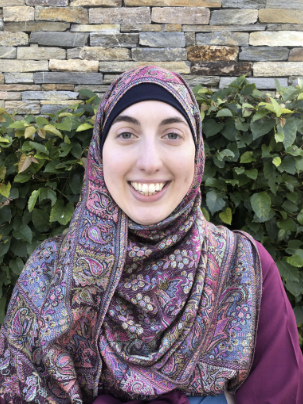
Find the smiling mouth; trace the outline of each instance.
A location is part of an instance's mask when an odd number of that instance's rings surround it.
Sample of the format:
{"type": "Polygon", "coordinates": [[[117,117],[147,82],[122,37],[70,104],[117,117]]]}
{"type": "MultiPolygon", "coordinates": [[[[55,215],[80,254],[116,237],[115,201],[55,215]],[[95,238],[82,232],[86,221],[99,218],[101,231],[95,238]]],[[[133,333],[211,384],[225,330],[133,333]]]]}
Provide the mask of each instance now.
{"type": "Polygon", "coordinates": [[[168,183],[169,182],[153,183],[148,184],[146,183],[130,182],[131,186],[138,192],[143,195],[148,196],[150,196],[155,194],[161,191],[168,183]]]}

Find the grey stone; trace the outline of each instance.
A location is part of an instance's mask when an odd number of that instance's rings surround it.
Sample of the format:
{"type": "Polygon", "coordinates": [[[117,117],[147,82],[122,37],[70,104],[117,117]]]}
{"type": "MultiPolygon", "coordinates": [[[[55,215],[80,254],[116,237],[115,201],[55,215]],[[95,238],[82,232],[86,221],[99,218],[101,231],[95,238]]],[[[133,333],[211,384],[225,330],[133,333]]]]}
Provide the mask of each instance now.
{"type": "Polygon", "coordinates": [[[102,79],[102,73],[94,73],[72,72],[67,73],[63,72],[40,72],[34,74],[34,81],[36,84],[53,83],[60,84],[58,83],[69,84],[101,84],[103,80],[102,79]]]}
{"type": "Polygon", "coordinates": [[[6,102],[5,103],[5,107],[6,111],[10,114],[16,113],[19,114],[39,114],[40,112],[40,103],[38,102],[31,102],[25,101],[27,102],[21,101],[8,101],[6,102]]]}
{"type": "Polygon", "coordinates": [[[288,60],[289,50],[287,47],[242,47],[239,56],[239,60],[248,61],[279,61],[288,60]]]}
{"type": "Polygon", "coordinates": [[[103,78],[103,82],[106,84],[110,84],[120,75],[116,74],[104,74],[103,78]]]}
{"type": "Polygon", "coordinates": [[[33,73],[7,73],[3,76],[5,76],[5,83],[9,84],[14,83],[32,83],[34,82],[33,77],[33,73]]]}
{"type": "Polygon", "coordinates": [[[106,49],[102,47],[85,47],[81,48],[75,48],[67,50],[67,55],[68,59],[78,58],[88,60],[122,60],[120,61],[127,60],[131,59],[130,53],[130,49],[126,48],[108,48],[106,49]]]}
{"type": "Polygon", "coordinates": [[[39,45],[56,46],[60,46],[64,45],[64,47],[70,47],[85,46],[88,41],[89,34],[83,33],[58,32],[57,32],[33,32],[30,36],[30,43],[38,43],[39,45]]]}
{"type": "Polygon", "coordinates": [[[252,71],[252,64],[248,62],[238,62],[240,63],[232,62],[224,62],[221,61],[217,62],[193,62],[191,65],[191,74],[211,75],[226,76],[230,76],[251,75],[252,71]]]}
{"type": "Polygon", "coordinates": [[[196,45],[227,45],[244,46],[248,46],[249,38],[249,34],[242,32],[215,32],[211,33],[198,33],[196,36],[196,45]]]}
{"type": "Polygon", "coordinates": [[[266,1],[268,0],[222,0],[222,8],[230,8],[249,9],[257,9],[264,8],[266,5],[266,1]]]}
{"type": "Polygon", "coordinates": [[[138,44],[139,39],[139,35],[134,33],[130,34],[126,33],[123,34],[109,35],[97,33],[91,33],[90,36],[90,45],[93,46],[101,46],[107,48],[111,48],[116,46],[119,47],[136,47],[138,44]]]}
{"type": "Polygon", "coordinates": [[[101,93],[105,93],[107,90],[109,86],[109,85],[113,80],[110,83],[102,85],[81,85],[75,86],[75,91],[77,92],[81,89],[88,89],[96,93],[98,92],[101,93]]]}
{"type": "Polygon", "coordinates": [[[68,0],[26,0],[26,5],[33,6],[68,6],[68,0]]]}
{"type": "Polygon", "coordinates": [[[258,16],[258,10],[249,10],[251,9],[243,10],[236,10],[233,9],[229,10],[216,10],[212,11],[211,16],[210,25],[238,25],[253,24],[257,22],[258,16]]]}
{"type": "Polygon", "coordinates": [[[294,86],[298,85],[298,79],[299,77],[302,81],[303,79],[302,75],[301,77],[295,76],[290,76],[288,81],[288,85],[290,86],[294,86]]]}
{"type": "Polygon", "coordinates": [[[62,49],[58,47],[54,48],[55,47],[40,47],[36,45],[33,45],[29,47],[19,47],[17,50],[17,58],[20,59],[48,60],[51,59],[66,59],[66,53],[65,49],[62,49]]]}
{"type": "Polygon", "coordinates": [[[303,75],[303,62],[255,62],[253,68],[254,76],[258,77],[275,77],[279,76],[281,77],[299,75],[297,76],[303,75]]]}
{"type": "Polygon", "coordinates": [[[303,10],[303,4],[302,0],[293,0],[289,1],[286,3],[280,0],[267,0],[266,3],[266,8],[281,9],[298,9],[303,10]]]}
{"type": "Polygon", "coordinates": [[[16,58],[17,53],[16,48],[17,47],[0,47],[0,58],[8,59],[12,59],[16,58]]]}
{"type": "Polygon", "coordinates": [[[293,31],[276,31],[278,32],[270,31],[266,31],[264,32],[254,32],[250,34],[249,44],[255,46],[292,46],[294,47],[303,46],[303,32],[293,31]]]}
{"type": "Polygon", "coordinates": [[[120,29],[121,33],[127,32],[125,33],[140,32],[158,32],[162,31],[162,25],[160,24],[138,24],[134,25],[131,24],[127,25],[121,25],[120,29]]]}
{"type": "Polygon", "coordinates": [[[0,21],[0,31],[3,31],[4,25],[2,18],[0,21]]]}
{"type": "Polygon", "coordinates": [[[164,47],[176,48],[185,47],[185,37],[184,33],[180,32],[143,32],[139,34],[139,41],[140,45],[152,47],[157,47],[166,48],[164,47]]]}
{"type": "Polygon", "coordinates": [[[129,24],[136,25],[140,23],[151,23],[150,11],[150,7],[133,7],[129,8],[123,7],[117,8],[89,8],[89,23],[92,24],[125,24],[125,25],[129,24]]]}
{"type": "Polygon", "coordinates": [[[189,84],[191,88],[195,87],[197,85],[202,85],[208,87],[217,87],[219,83],[220,78],[217,76],[209,76],[193,75],[189,74],[191,75],[182,75],[182,76],[188,85],[189,84]]]}
{"type": "Polygon", "coordinates": [[[232,26],[228,25],[187,25],[184,24],[182,27],[182,31],[197,32],[223,32],[227,31],[230,32],[234,31],[238,32],[245,31],[243,32],[264,31],[268,25],[264,24],[244,25],[236,25],[232,26]]]}
{"type": "Polygon", "coordinates": [[[53,114],[61,110],[65,109],[69,110],[67,106],[59,104],[46,104],[41,106],[41,110],[40,114],[53,114]]]}
{"type": "Polygon", "coordinates": [[[190,63],[186,61],[168,62],[138,62],[132,61],[120,62],[113,61],[109,62],[99,62],[99,71],[106,73],[121,73],[134,68],[147,65],[152,65],[156,64],[159,67],[179,73],[190,74],[190,66],[189,68],[190,63]]]}
{"type": "Polygon", "coordinates": [[[152,13],[151,18],[153,22],[160,23],[185,24],[209,24],[210,13],[209,9],[204,7],[186,7],[152,7],[152,13]]]}
{"type": "MultiPolygon", "coordinates": [[[[272,90],[276,88],[274,79],[272,78],[258,78],[252,77],[246,79],[250,85],[251,84],[254,83],[259,90],[265,90],[267,89],[272,90]]],[[[224,88],[226,87],[236,79],[238,78],[236,77],[223,77],[220,79],[220,83],[219,88],[224,88]]],[[[282,87],[287,87],[288,85],[287,81],[289,81],[285,78],[279,78],[277,79],[282,87]]]]}
{"type": "Polygon", "coordinates": [[[303,31],[303,24],[267,24],[267,31],[303,31]]]}
{"type": "Polygon", "coordinates": [[[137,48],[132,50],[132,59],[136,61],[174,61],[187,60],[187,51],[183,48],[174,48],[170,49],[156,48],[137,48]]]}
{"type": "Polygon", "coordinates": [[[47,99],[58,100],[62,100],[77,99],[78,95],[77,93],[69,91],[24,91],[22,94],[22,100],[43,100],[47,99]]]}
{"type": "Polygon", "coordinates": [[[196,39],[195,36],[196,38],[195,32],[185,32],[185,39],[186,47],[190,46],[194,46],[196,42],[195,39],[196,39]]]}
{"type": "Polygon", "coordinates": [[[56,31],[60,32],[61,31],[65,31],[69,29],[70,25],[69,23],[61,22],[36,22],[26,21],[24,22],[11,22],[5,23],[5,31],[10,32],[21,32],[19,31],[31,32],[42,31],[40,32],[56,31]]]}

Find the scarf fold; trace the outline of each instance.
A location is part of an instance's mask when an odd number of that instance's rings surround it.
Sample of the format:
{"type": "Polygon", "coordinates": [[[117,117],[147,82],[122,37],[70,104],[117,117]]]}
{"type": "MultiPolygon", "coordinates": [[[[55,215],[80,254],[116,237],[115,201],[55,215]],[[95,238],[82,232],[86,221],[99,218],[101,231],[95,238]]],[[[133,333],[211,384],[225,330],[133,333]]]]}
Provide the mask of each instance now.
{"type": "Polygon", "coordinates": [[[41,403],[90,403],[100,394],[104,392],[126,400],[144,399],[149,400],[177,389],[189,395],[213,395],[238,388],[248,376],[253,358],[261,295],[261,268],[257,250],[251,237],[241,232],[232,232],[224,227],[217,227],[207,222],[201,212],[201,184],[204,165],[204,155],[199,108],[190,89],[179,75],[156,67],[139,67],[123,74],[115,80],[103,98],[97,113],[93,138],[90,146],[83,189],[67,234],[45,241],[30,257],[16,285],[0,335],[0,396],[9,402],[19,403],[35,401],[41,403]],[[193,183],[181,203],[166,219],[153,225],[140,225],[130,220],[116,204],[109,193],[104,181],[100,145],[101,134],[109,114],[121,97],[131,88],[142,83],[153,83],[163,87],[177,99],[187,113],[196,137],[195,173],[193,183]]]}

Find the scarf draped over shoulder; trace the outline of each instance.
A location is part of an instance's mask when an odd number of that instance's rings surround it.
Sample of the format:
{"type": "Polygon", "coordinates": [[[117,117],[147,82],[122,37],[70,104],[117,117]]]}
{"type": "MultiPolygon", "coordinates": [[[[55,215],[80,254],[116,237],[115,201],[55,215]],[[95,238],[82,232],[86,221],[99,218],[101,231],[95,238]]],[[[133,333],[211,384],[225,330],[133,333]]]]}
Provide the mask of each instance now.
{"type": "Polygon", "coordinates": [[[124,400],[151,399],[176,389],[195,396],[222,394],[223,390],[235,391],[248,377],[253,358],[261,295],[261,267],[256,247],[251,237],[242,232],[232,232],[224,227],[217,227],[206,221],[202,214],[200,188],[204,165],[204,155],[199,108],[189,87],[179,75],[156,67],[139,67],[123,74],[115,80],[103,98],[98,111],[81,196],[67,233],[44,242],[30,257],[16,284],[0,336],[0,395],[7,403],[90,403],[104,391],[124,400]],[[131,87],[146,82],[157,84],[169,91],[183,106],[195,131],[196,148],[194,180],[184,199],[167,219],[152,225],[140,225],[130,220],[111,198],[104,181],[100,145],[100,135],[107,118],[115,104],[131,87]]]}

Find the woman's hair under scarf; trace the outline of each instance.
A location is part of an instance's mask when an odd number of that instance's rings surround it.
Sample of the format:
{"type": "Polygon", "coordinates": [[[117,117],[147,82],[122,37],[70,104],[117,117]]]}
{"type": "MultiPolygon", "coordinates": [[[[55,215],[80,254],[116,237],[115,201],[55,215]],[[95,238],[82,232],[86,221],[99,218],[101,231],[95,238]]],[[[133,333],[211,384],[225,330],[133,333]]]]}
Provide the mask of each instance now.
{"type": "Polygon", "coordinates": [[[145,66],[124,73],[115,80],[103,98],[97,113],[94,132],[88,155],[88,160],[82,194],[66,235],[47,240],[31,256],[17,282],[0,335],[0,396],[9,402],[22,396],[22,402],[59,403],[91,403],[96,396],[104,391],[126,400],[139,398],[148,400],[177,388],[189,395],[216,395],[225,390],[236,390],[249,374],[253,358],[261,294],[261,268],[256,248],[252,239],[244,233],[230,231],[224,227],[216,227],[205,220],[201,211],[201,195],[200,188],[204,164],[204,156],[199,109],[191,90],[179,75],[157,67],[145,66]],[[142,225],[132,222],[113,200],[105,185],[100,148],[101,133],[107,118],[118,101],[129,89],[143,83],[153,83],[163,87],[175,97],[184,109],[195,132],[196,141],[195,172],[191,187],[177,208],[164,221],[151,225],[142,225]]]}

